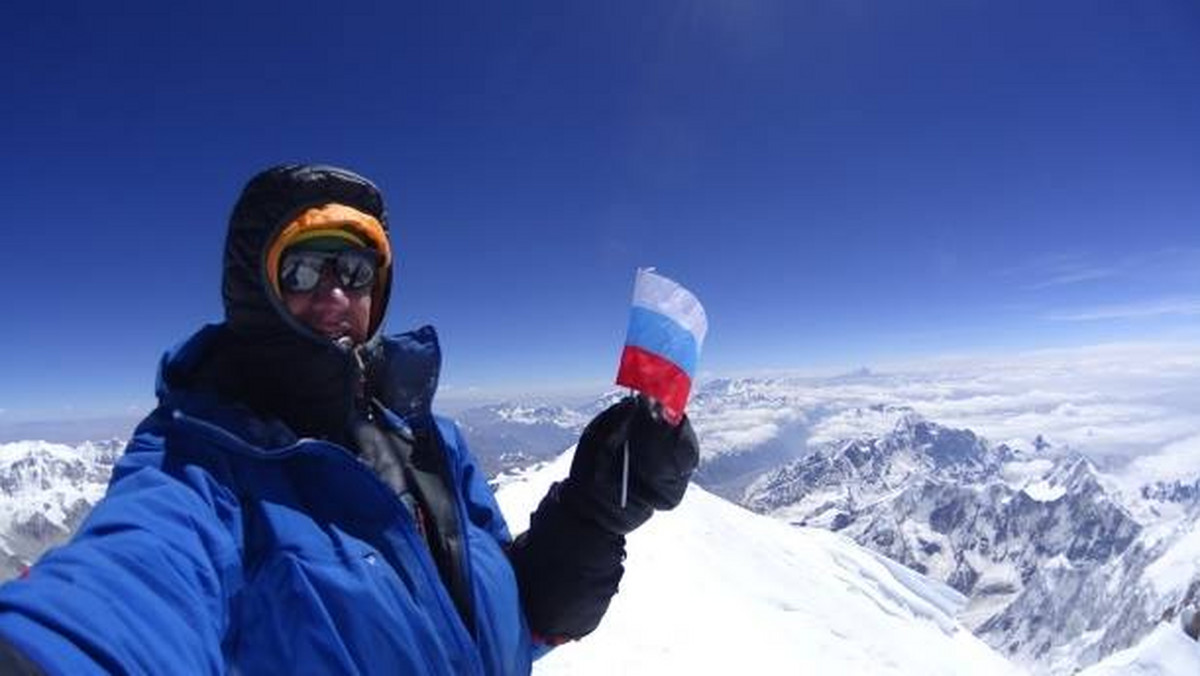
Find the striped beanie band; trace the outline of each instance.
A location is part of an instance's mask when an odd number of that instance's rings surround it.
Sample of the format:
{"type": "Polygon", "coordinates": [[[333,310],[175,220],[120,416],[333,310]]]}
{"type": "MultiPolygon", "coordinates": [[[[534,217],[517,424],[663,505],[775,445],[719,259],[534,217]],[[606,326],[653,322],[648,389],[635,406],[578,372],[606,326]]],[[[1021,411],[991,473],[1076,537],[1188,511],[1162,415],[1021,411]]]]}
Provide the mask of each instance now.
{"type": "Polygon", "coordinates": [[[327,204],[307,209],[281,229],[266,251],[265,269],[268,279],[276,295],[280,294],[279,279],[279,267],[283,253],[287,248],[306,243],[320,247],[342,248],[338,244],[368,247],[380,253],[380,281],[377,285],[386,284],[392,258],[391,248],[387,235],[379,221],[370,215],[348,206],[340,204],[327,204]]]}

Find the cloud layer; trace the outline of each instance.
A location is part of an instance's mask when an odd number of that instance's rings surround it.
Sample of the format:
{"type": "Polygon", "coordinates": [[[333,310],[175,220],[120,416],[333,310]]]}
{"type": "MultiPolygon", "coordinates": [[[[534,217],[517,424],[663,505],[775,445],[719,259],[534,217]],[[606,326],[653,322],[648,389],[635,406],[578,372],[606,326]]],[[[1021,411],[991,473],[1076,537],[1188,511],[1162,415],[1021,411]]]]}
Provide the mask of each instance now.
{"type": "Polygon", "coordinates": [[[787,378],[713,382],[697,396],[694,417],[704,442],[710,452],[734,452],[759,442],[788,423],[807,423],[810,443],[885,433],[907,409],[944,425],[969,428],[992,441],[1030,450],[1038,436],[1054,445],[1074,449],[1111,464],[1136,459],[1128,466],[1144,478],[1194,478],[1200,475],[1200,345],[1177,343],[1123,343],[1071,349],[1048,350],[1000,356],[947,358],[894,367],[886,372],[827,379],[787,378]]]}

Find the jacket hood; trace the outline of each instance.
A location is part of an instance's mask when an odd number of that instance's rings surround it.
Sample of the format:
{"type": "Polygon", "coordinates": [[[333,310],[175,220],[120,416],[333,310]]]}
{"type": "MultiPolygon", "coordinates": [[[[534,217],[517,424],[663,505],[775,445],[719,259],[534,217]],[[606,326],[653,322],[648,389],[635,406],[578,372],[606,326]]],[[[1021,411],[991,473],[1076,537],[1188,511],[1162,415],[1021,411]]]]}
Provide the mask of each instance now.
{"type": "Polygon", "coordinates": [[[291,164],[272,168],[255,175],[246,185],[230,216],[225,248],[222,290],[226,317],[220,348],[206,365],[204,381],[224,399],[244,404],[263,416],[283,421],[295,434],[347,443],[347,431],[352,421],[366,409],[366,402],[376,395],[374,383],[383,364],[382,321],[390,293],[390,274],[382,274],[379,288],[373,292],[372,323],[367,341],[361,346],[342,345],[326,338],[292,317],[275,291],[266,270],[270,246],[282,230],[307,211],[328,204],[343,205],[376,219],[386,240],[387,216],[380,190],[369,180],[350,171],[330,166],[291,164]]]}
{"type": "MultiPolygon", "coordinates": [[[[222,292],[227,324],[236,333],[249,336],[270,336],[284,330],[302,333],[315,340],[321,338],[292,318],[274,293],[266,267],[269,245],[286,226],[308,209],[327,204],[341,204],[373,216],[387,232],[387,215],[381,192],[371,181],[348,170],[326,165],[289,164],[270,168],[254,176],[244,187],[229,220],[224,256],[222,292]]],[[[390,274],[381,275],[383,288],[378,290],[373,300],[371,336],[379,334],[390,295],[390,274]]]]}

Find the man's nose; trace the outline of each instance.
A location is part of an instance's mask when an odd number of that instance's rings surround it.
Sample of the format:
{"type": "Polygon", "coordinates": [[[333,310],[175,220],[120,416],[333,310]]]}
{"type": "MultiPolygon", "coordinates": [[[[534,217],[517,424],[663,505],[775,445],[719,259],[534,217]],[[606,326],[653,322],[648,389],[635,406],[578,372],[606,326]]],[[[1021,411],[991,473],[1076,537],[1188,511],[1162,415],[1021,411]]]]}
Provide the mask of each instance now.
{"type": "Polygon", "coordinates": [[[337,275],[328,267],[322,270],[320,278],[316,287],[313,292],[313,295],[318,298],[327,298],[334,301],[341,302],[348,301],[348,297],[344,288],[339,280],[337,275]]]}

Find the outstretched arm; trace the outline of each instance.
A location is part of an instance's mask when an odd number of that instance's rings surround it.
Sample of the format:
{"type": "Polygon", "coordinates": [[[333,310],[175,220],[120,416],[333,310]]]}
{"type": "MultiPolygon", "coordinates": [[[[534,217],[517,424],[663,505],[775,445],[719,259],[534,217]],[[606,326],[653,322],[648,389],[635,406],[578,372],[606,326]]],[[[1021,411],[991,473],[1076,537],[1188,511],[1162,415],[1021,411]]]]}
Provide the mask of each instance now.
{"type": "Polygon", "coordinates": [[[644,523],[656,509],[670,510],[679,504],[698,461],[698,442],[686,416],[678,427],[672,427],[655,414],[646,398],[631,396],[604,411],[587,426],[576,449],[568,478],[552,487],[531,518],[529,529],[516,539],[509,552],[518,579],[523,605],[532,631],[545,643],[555,644],[580,638],[597,628],[623,575],[625,535],[644,523]],[[628,490],[623,492],[626,444],[628,448],[628,490]]]}
{"type": "Polygon", "coordinates": [[[70,543],[46,554],[23,578],[0,587],[0,638],[17,652],[9,657],[14,665],[25,659],[51,674],[132,673],[224,673],[223,647],[232,596],[241,581],[240,510],[233,494],[206,470],[167,458],[160,436],[145,433],[137,435],[115,470],[107,495],[93,510],[70,543]]]}

